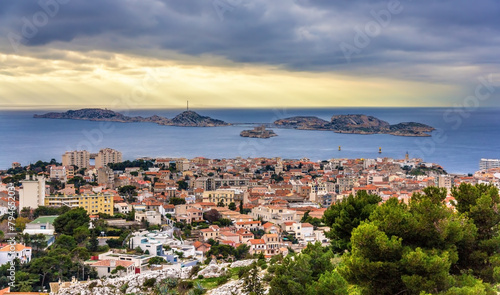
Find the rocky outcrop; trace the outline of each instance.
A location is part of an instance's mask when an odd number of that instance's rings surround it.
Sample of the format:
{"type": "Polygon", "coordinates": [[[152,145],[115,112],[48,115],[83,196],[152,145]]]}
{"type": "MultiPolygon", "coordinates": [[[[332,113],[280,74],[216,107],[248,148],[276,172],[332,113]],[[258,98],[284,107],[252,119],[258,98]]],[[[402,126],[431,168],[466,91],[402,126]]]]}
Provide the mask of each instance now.
{"type": "Polygon", "coordinates": [[[252,130],[243,130],[240,134],[240,136],[244,137],[257,138],[269,138],[277,136],[277,134],[272,130],[266,130],[265,126],[263,124],[262,126],[256,127],[252,130]]]}
{"type": "Polygon", "coordinates": [[[330,122],[316,117],[292,117],[275,121],[274,124],[279,127],[290,128],[305,130],[326,130],[333,131],[337,133],[368,134],[388,134],[400,136],[430,136],[429,133],[436,129],[432,127],[421,123],[411,122],[407,122],[391,125],[387,122],[374,117],[360,114],[353,115],[333,115],[330,122]]]}
{"type": "Polygon", "coordinates": [[[177,126],[198,127],[207,127],[226,126],[231,125],[223,121],[211,118],[206,116],[202,116],[193,111],[185,111],[175,117],[171,120],[173,125],[177,126]]]}
{"type": "Polygon", "coordinates": [[[53,112],[41,115],[34,114],[34,118],[65,119],[97,121],[105,121],[129,123],[130,122],[149,122],[156,123],[160,125],[190,127],[205,127],[226,126],[231,125],[223,121],[200,115],[193,111],[187,111],[183,112],[172,119],[170,119],[156,115],[146,118],[139,116],[132,117],[124,115],[120,113],[105,109],[93,108],[86,108],[88,109],[72,110],[61,113],[53,112]]]}

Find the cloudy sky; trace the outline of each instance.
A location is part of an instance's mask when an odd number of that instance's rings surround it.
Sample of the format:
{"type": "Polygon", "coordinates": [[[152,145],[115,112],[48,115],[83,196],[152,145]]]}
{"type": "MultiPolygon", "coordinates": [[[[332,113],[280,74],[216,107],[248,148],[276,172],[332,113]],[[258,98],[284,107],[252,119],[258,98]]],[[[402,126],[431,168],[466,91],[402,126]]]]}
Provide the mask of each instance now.
{"type": "Polygon", "coordinates": [[[43,0],[37,1],[1,0],[0,5],[0,109],[31,108],[108,107],[117,109],[130,108],[183,107],[188,99],[194,108],[227,107],[231,108],[248,107],[397,106],[456,106],[464,103],[469,96],[491,92],[487,100],[481,100],[481,106],[500,106],[500,2],[496,0],[400,0],[379,1],[375,0],[161,0],[43,0]]]}

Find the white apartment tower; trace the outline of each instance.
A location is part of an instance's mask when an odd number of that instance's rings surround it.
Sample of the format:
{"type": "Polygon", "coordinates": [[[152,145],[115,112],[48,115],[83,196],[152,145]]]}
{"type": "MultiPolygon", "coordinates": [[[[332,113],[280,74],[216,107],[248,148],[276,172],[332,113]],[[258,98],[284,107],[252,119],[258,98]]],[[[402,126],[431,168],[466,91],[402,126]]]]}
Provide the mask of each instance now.
{"type": "Polygon", "coordinates": [[[72,165],[76,166],[81,169],[82,168],[89,168],[90,162],[90,154],[87,150],[83,150],[81,151],[68,151],[64,154],[62,156],[62,165],[64,166],[68,166],[72,165]]]}
{"type": "Polygon", "coordinates": [[[485,170],[493,168],[500,168],[500,159],[484,159],[484,158],[480,160],[480,170],[485,170]]]}
{"type": "Polygon", "coordinates": [[[110,148],[106,148],[100,150],[95,159],[95,168],[97,169],[101,168],[106,167],[108,163],[119,163],[123,162],[122,157],[122,153],[116,150],[110,148]]]}
{"type": "Polygon", "coordinates": [[[26,207],[31,209],[35,209],[39,207],[45,205],[45,176],[33,176],[27,175],[25,180],[21,180],[22,187],[19,191],[19,211],[26,207]]]}

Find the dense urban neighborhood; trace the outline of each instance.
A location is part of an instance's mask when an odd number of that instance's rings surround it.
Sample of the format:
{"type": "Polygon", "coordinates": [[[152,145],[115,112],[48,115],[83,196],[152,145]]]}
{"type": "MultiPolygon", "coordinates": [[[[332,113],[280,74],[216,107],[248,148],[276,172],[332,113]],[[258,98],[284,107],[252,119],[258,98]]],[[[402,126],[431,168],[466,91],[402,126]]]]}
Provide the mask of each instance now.
{"type": "Polygon", "coordinates": [[[499,233],[500,215],[499,211],[500,165],[498,160],[482,159],[477,173],[467,175],[448,174],[440,165],[412,158],[408,154],[402,159],[381,158],[371,159],[334,159],[319,161],[307,159],[255,158],[213,159],[203,158],[145,158],[124,161],[120,151],[105,147],[95,154],[85,151],[67,151],[60,160],[42,161],[24,166],[16,162],[0,175],[0,294],[104,294],[397,294],[497,294],[496,285],[500,279],[499,233]]]}

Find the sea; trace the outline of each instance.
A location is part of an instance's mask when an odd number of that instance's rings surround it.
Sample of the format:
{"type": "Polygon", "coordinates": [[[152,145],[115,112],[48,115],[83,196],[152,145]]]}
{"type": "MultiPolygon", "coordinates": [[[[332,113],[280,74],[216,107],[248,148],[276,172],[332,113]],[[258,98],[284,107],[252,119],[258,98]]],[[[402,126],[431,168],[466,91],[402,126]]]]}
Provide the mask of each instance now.
{"type": "MultiPolygon", "coordinates": [[[[472,173],[478,170],[480,158],[500,158],[500,108],[463,109],[459,108],[337,108],[303,109],[276,108],[268,109],[192,109],[200,114],[232,123],[241,123],[235,126],[221,127],[184,127],[162,126],[151,123],[127,123],[53,119],[35,119],[32,114],[44,114],[49,110],[0,111],[0,169],[10,168],[12,162],[20,162],[23,166],[40,160],[49,161],[53,158],[60,162],[62,153],[69,150],[86,150],[97,153],[101,148],[109,147],[121,151],[124,159],[132,160],[141,157],[205,157],[218,159],[240,157],[280,157],[284,159],[295,159],[308,158],[314,161],[336,158],[380,158],[385,157],[401,159],[408,153],[411,158],[421,158],[425,161],[439,164],[449,173],[472,173]],[[242,130],[251,129],[257,123],[271,123],[278,119],[294,116],[316,116],[326,120],[337,114],[364,114],[374,116],[392,124],[413,121],[427,124],[436,128],[431,137],[405,137],[382,134],[371,135],[339,134],[329,131],[313,131],[286,129],[273,129],[279,136],[268,139],[244,138],[239,135],[242,130]]],[[[146,110],[115,110],[131,116],[147,116],[156,115],[172,118],[183,110],[167,109],[150,109],[146,110]]]]}

